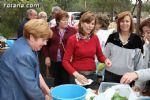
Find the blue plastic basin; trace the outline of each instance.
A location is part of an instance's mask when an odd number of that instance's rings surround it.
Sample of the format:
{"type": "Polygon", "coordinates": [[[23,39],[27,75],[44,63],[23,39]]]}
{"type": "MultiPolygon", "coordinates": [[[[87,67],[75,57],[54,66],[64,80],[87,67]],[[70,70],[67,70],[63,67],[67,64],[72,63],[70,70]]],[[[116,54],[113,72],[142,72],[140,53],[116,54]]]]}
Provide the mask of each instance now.
{"type": "Polygon", "coordinates": [[[51,94],[53,98],[53,100],[85,100],[86,92],[86,88],[83,87],[79,85],[73,84],[66,84],[64,85],[56,86],[56,87],[52,89],[51,94]]]}
{"type": "Polygon", "coordinates": [[[13,40],[6,40],[6,44],[10,47],[13,45],[15,41],[13,40]]]}

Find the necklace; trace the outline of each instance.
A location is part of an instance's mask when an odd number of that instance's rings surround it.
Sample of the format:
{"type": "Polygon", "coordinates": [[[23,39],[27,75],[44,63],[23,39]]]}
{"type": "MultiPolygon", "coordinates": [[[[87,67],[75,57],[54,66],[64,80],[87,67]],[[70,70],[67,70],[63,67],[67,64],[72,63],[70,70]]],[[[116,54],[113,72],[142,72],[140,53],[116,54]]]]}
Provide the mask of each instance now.
{"type": "Polygon", "coordinates": [[[87,36],[83,36],[82,34],[78,33],[76,34],[76,38],[80,40],[80,39],[84,39],[88,41],[89,40],[90,40],[92,34],[88,34],[87,36]]]}
{"type": "Polygon", "coordinates": [[[119,34],[119,38],[120,38],[122,44],[125,45],[128,43],[128,39],[130,35],[129,34],[127,38],[124,38],[120,35],[122,34],[119,34]]]}

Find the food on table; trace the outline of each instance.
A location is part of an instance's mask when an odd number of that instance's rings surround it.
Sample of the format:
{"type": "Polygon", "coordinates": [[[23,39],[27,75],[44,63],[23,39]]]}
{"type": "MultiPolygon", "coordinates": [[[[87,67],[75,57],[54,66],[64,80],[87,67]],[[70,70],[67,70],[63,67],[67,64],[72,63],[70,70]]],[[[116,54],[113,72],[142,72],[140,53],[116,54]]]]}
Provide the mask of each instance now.
{"type": "Polygon", "coordinates": [[[112,98],[110,99],[113,100],[128,100],[126,97],[120,96],[119,91],[116,91],[112,98]]]}
{"type": "Polygon", "coordinates": [[[105,67],[105,64],[103,63],[98,63],[97,65],[97,69],[98,71],[102,71],[105,67]]]}
{"type": "Polygon", "coordinates": [[[94,97],[96,96],[92,96],[91,95],[90,100],[94,100],[94,97]]]}

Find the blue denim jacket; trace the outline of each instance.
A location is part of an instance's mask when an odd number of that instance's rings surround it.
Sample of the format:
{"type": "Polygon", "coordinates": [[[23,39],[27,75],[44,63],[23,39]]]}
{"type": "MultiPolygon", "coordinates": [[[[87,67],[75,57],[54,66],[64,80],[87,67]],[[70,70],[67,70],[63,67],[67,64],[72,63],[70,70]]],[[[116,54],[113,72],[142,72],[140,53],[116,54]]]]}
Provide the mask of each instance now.
{"type": "Polygon", "coordinates": [[[13,46],[6,50],[2,56],[1,55],[0,64],[0,100],[43,100],[45,99],[44,95],[41,90],[39,84],[39,73],[40,75],[39,68],[39,64],[37,54],[37,52],[32,51],[32,50],[27,41],[25,38],[21,37],[15,42],[13,46]]]}

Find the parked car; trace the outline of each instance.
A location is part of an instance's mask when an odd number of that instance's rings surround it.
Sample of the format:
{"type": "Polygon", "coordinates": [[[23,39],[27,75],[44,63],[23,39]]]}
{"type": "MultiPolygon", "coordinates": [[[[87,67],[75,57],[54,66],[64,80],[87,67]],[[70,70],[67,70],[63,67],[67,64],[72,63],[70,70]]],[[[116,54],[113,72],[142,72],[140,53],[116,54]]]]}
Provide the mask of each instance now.
{"type": "Polygon", "coordinates": [[[82,12],[68,12],[69,16],[69,25],[74,26],[78,24],[80,17],[80,13],[82,12]]]}

